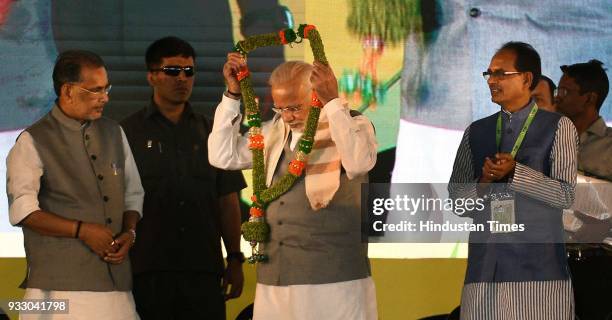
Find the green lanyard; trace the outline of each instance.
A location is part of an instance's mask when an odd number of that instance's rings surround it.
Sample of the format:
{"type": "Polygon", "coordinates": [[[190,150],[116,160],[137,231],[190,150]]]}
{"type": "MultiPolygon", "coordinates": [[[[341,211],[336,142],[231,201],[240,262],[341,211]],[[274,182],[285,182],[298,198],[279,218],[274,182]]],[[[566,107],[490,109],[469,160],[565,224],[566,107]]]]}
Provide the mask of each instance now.
{"type": "MultiPolygon", "coordinates": [[[[514,159],[523,141],[529,127],[535,116],[537,112],[538,108],[536,104],[534,104],[516,140],[511,152],[512,156],[514,159]]],[[[497,121],[496,132],[496,142],[497,148],[499,151],[501,142],[502,134],[502,117],[501,113],[504,111],[500,111],[497,121]]]]}

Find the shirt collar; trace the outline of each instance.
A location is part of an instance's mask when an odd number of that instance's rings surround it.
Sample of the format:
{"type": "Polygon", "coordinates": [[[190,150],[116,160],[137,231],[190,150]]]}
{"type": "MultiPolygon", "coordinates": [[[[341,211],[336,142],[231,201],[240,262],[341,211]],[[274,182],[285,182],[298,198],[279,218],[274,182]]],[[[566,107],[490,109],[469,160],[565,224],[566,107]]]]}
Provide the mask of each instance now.
{"type": "Polygon", "coordinates": [[[88,125],[89,125],[90,121],[80,122],[82,121],[68,117],[61,109],[57,103],[55,103],[51,111],[51,115],[63,125],[72,130],[80,130],[88,125]]]}
{"type": "MultiPolygon", "coordinates": [[[[147,118],[151,118],[155,115],[163,116],[159,110],[159,108],[152,98],[151,98],[150,102],[146,109],[145,113],[145,117],[147,118]]],[[[188,101],[185,103],[185,107],[181,116],[181,118],[184,118],[189,117],[193,114],[193,110],[189,102],[188,101]]]]}
{"type": "Polygon", "coordinates": [[[513,112],[513,113],[506,110],[502,107],[501,108],[502,113],[509,117],[511,116],[514,119],[520,119],[527,118],[528,115],[535,104],[535,100],[534,99],[530,99],[529,103],[524,107],[517,111],[513,112]]]}
{"type": "Polygon", "coordinates": [[[601,116],[587,129],[587,132],[594,134],[598,136],[602,137],[606,136],[607,130],[607,126],[605,122],[601,116]]]}

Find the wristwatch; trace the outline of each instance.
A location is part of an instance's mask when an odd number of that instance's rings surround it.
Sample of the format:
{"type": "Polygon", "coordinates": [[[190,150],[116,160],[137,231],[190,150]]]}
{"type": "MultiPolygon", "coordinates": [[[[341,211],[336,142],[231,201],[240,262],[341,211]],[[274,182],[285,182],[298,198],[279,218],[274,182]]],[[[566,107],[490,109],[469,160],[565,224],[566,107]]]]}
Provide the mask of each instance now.
{"type": "Polygon", "coordinates": [[[243,253],[241,252],[230,252],[229,254],[228,252],[226,259],[228,263],[231,260],[235,260],[241,263],[244,263],[245,261],[245,257],[243,253]]]}

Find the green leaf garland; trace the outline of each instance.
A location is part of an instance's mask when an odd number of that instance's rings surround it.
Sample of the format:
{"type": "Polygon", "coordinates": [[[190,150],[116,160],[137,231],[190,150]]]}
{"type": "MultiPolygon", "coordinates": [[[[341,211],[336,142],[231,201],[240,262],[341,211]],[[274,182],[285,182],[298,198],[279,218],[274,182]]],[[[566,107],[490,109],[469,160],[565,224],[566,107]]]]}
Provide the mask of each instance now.
{"type": "MultiPolygon", "coordinates": [[[[249,146],[252,152],[253,160],[253,184],[254,194],[252,198],[253,202],[251,207],[249,220],[241,225],[241,231],[245,240],[250,242],[252,249],[252,256],[248,258],[248,263],[259,263],[268,261],[268,257],[262,250],[258,250],[258,245],[268,241],[270,228],[265,219],[265,209],[269,203],[273,201],[289,190],[301,175],[306,165],[307,158],[312,148],[322,105],[313,91],[312,104],[302,137],[298,143],[299,147],[294,160],[289,164],[288,172],[278,181],[266,189],[266,170],[264,162],[262,126],[261,115],[255,99],[255,93],[252,86],[250,74],[245,66],[237,75],[240,84],[247,122],[249,127],[249,146]]],[[[285,29],[275,33],[256,35],[236,43],[234,50],[246,56],[252,51],[262,47],[284,45],[295,43],[300,43],[305,39],[309,40],[315,61],[328,65],[322,41],[316,27],[312,25],[303,24],[298,27],[298,33],[291,29],[285,29]]]]}

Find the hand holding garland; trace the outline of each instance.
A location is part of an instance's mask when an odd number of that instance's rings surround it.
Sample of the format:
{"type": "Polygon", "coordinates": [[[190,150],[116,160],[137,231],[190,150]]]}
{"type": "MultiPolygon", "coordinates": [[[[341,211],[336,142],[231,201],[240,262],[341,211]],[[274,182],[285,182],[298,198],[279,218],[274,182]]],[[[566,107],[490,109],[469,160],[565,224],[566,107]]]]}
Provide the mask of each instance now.
{"type": "Polygon", "coordinates": [[[232,52],[227,54],[227,60],[223,68],[223,73],[228,90],[230,94],[241,94],[240,82],[238,80],[236,75],[238,74],[240,70],[247,67],[245,58],[241,54],[234,52],[232,52]]]}
{"type": "Polygon", "coordinates": [[[318,32],[314,26],[304,24],[299,27],[297,35],[292,29],[286,29],[273,33],[253,36],[237,43],[234,49],[241,55],[232,53],[228,55],[228,60],[224,66],[224,74],[229,90],[236,90],[236,80],[239,84],[249,128],[249,148],[252,152],[253,158],[253,195],[249,221],[245,222],[241,228],[244,238],[250,242],[253,251],[252,256],[248,258],[249,263],[266,262],[268,257],[257,249],[258,243],[267,242],[269,235],[269,227],[265,220],[265,209],[269,203],[288,191],[305,169],[308,155],[311,151],[321,109],[327,102],[338,97],[337,81],[326,60],[322,43],[318,32]],[[304,133],[298,145],[299,149],[294,160],[290,162],[287,173],[275,184],[266,189],[265,181],[265,167],[263,154],[264,144],[261,115],[258,106],[255,101],[255,94],[251,84],[250,73],[245,62],[246,55],[251,51],[260,47],[289,44],[293,42],[299,43],[304,39],[309,39],[315,60],[315,65],[311,79],[315,90],[312,95],[310,110],[304,133]],[[324,98],[324,102],[319,99],[319,95],[324,98]],[[296,41],[299,35],[300,40],[296,41]]]}
{"type": "Polygon", "coordinates": [[[338,90],[338,85],[337,80],[332,70],[329,66],[317,61],[313,62],[313,68],[310,80],[312,87],[316,93],[317,96],[323,105],[325,105],[330,101],[334,99],[339,97],[338,90]]]}

